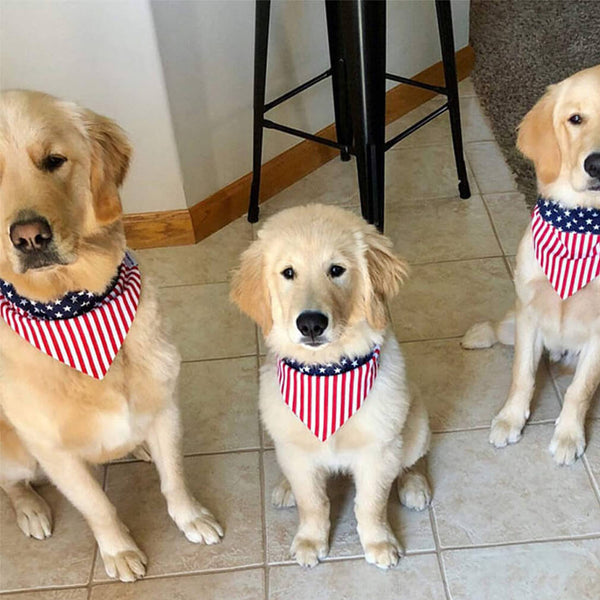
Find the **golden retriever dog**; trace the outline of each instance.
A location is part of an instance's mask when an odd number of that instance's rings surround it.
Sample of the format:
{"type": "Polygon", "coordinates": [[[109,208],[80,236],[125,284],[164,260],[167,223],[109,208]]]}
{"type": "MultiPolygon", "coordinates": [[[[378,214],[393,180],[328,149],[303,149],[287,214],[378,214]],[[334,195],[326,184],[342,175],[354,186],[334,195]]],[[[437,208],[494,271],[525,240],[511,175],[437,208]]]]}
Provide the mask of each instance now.
{"type": "Polygon", "coordinates": [[[333,206],[314,205],[291,208],[271,217],[258,233],[258,238],[242,255],[240,268],[234,275],[231,295],[234,302],[261,326],[269,351],[260,379],[260,412],[265,426],[274,441],[277,459],[286,479],[272,492],[275,506],[290,506],[297,502],[300,523],[290,551],[299,565],[311,567],[327,556],[330,525],[326,483],[329,473],[350,472],[356,484],[355,515],[366,560],[384,569],[396,565],[402,550],[387,520],[387,500],[394,480],[401,476],[398,490],[402,503],[411,508],[424,509],[430,501],[430,488],[423,474],[410,469],[428,450],[430,433],[425,406],[411,398],[405,376],[405,367],[399,345],[388,326],[386,302],[396,294],[408,268],[392,254],[390,241],[356,215],[333,206]]]}
{"type": "MultiPolygon", "coordinates": [[[[42,540],[52,534],[51,509],[30,485],[43,472],[85,517],[95,536],[108,575],[128,582],[144,576],[147,561],[88,467],[88,463],[100,463],[122,457],[144,443],[156,465],[170,516],[190,542],[218,543],[223,530],[210,513],[188,492],[183,476],[178,409],[174,395],[179,367],[178,353],[164,336],[155,291],[143,278],[137,311],[123,342],[104,377],[94,377],[41,351],[24,337],[40,320],[23,320],[21,305],[52,310],[61,304],[72,310],[62,299],[81,295],[92,299],[104,297],[108,289],[118,295],[125,266],[125,242],[118,189],[128,170],[131,148],[122,130],[112,121],[76,105],[39,92],[7,91],[0,96],[0,351],[0,485],[12,502],[18,525],[26,535],[42,540]]],[[[55,344],[71,357],[84,352],[69,340],[60,340],[57,332],[79,327],[80,319],[45,316],[47,329],[56,333],[55,344]]],[[[98,344],[108,343],[109,335],[100,335],[98,344]]]]}
{"type": "Polygon", "coordinates": [[[549,88],[546,93],[524,118],[519,128],[517,146],[523,154],[534,162],[540,195],[533,219],[519,246],[515,273],[516,305],[499,324],[484,323],[474,326],[465,335],[463,346],[467,348],[489,347],[497,341],[515,344],[512,384],[507,401],[491,423],[490,442],[498,448],[517,442],[529,415],[537,368],[544,348],[548,350],[552,359],[564,359],[577,363],[573,380],[566,392],[563,405],[549,449],[558,464],[570,464],[583,454],[586,442],[584,428],[585,416],[600,379],[600,65],[580,72],[549,88]]]}

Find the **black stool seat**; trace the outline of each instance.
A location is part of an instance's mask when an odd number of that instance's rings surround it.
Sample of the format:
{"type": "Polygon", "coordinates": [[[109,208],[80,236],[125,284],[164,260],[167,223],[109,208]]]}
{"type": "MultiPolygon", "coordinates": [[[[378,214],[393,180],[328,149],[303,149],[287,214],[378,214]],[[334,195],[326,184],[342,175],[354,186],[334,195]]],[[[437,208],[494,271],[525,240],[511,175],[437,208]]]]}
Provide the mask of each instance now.
{"type": "Polygon", "coordinates": [[[338,149],[342,160],[349,160],[351,155],[356,157],[362,215],[369,222],[375,224],[381,232],[384,224],[384,152],[445,111],[449,111],[460,198],[469,198],[470,194],[463,151],[450,0],[435,0],[445,79],[445,86],[441,87],[386,73],[386,0],[325,0],[329,49],[331,68],[270,102],[265,103],[267,53],[271,0],[256,0],[255,34],[253,175],[248,214],[248,221],[257,222],[259,214],[259,197],[263,134],[264,128],[274,129],[338,149]],[[275,122],[264,117],[268,111],[328,77],[332,78],[334,108],[337,142],[275,122]],[[386,79],[426,89],[447,96],[446,103],[391,139],[385,142],[385,85],[386,79]]]}

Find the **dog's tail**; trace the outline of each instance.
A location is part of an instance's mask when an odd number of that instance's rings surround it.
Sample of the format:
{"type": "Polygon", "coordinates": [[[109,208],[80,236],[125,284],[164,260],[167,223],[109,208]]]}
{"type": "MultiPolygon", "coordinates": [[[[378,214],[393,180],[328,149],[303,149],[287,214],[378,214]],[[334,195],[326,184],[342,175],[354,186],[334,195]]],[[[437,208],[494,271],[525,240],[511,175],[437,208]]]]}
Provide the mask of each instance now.
{"type": "Polygon", "coordinates": [[[495,343],[499,342],[506,345],[514,345],[515,341],[515,311],[511,309],[500,322],[491,322],[489,321],[475,324],[466,332],[461,341],[462,347],[466,349],[479,349],[492,347],[495,343]]]}

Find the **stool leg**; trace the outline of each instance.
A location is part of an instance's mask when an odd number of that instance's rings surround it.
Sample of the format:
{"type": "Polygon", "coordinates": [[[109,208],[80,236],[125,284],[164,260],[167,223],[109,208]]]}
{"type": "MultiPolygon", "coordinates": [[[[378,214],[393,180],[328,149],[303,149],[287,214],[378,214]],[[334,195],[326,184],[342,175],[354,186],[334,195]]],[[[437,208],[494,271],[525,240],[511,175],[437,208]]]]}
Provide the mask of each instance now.
{"type": "Polygon", "coordinates": [[[262,155],[263,133],[263,125],[265,98],[268,42],[270,9],[270,0],[256,0],[255,15],[254,79],[254,90],[253,109],[254,113],[253,134],[253,174],[248,213],[248,221],[253,223],[258,221],[259,213],[259,199],[262,155]]]}
{"type": "Polygon", "coordinates": [[[332,85],[337,142],[347,148],[342,150],[340,156],[342,161],[350,161],[350,150],[352,143],[352,126],[347,91],[346,68],[343,52],[339,8],[341,0],[325,0],[329,51],[332,74],[332,85]]]}
{"type": "Polygon", "coordinates": [[[341,22],[343,30],[344,52],[347,64],[348,90],[358,174],[362,213],[363,217],[382,231],[384,222],[385,170],[384,156],[385,128],[385,78],[386,46],[386,2],[366,0],[341,0],[340,5],[341,22]]]}
{"type": "Polygon", "coordinates": [[[471,194],[467,176],[463,150],[457,77],[455,59],[455,51],[452,24],[452,18],[450,0],[435,0],[445,79],[445,84],[448,94],[448,105],[450,120],[454,153],[459,183],[459,194],[461,198],[469,198],[471,194]]]}

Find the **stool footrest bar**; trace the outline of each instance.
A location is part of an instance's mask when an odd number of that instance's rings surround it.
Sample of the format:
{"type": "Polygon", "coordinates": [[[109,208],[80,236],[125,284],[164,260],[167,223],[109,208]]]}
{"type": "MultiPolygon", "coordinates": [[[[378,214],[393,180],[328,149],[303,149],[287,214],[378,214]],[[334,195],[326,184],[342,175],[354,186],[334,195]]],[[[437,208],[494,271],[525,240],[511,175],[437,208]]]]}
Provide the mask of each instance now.
{"type": "Polygon", "coordinates": [[[264,119],[262,124],[266,128],[273,129],[312,141],[326,145],[348,153],[353,154],[350,148],[346,146],[329,139],[311,134],[291,127],[274,122],[270,120],[264,119]]]}
{"type": "Polygon", "coordinates": [[[282,103],[325,79],[330,76],[332,72],[331,68],[326,70],[326,71],[302,84],[279,97],[265,104],[263,114],[282,103]]]}
{"type": "Polygon", "coordinates": [[[448,94],[447,88],[433,85],[421,82],[407,78],[387,73],[386,75],[386,79],[394,81],[408,85],[421,88],[445,95],[449,95],[448,94]]]}
{"type": "Polygon", "coordinates": [[[448,110],[448,103],[446,103],[420,120],[385,143],[385,152],[397,143],[411,134],[415,131],[446,111],[448,110]]]}

